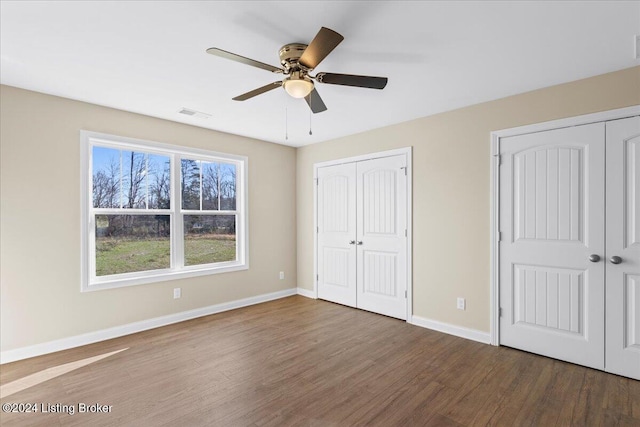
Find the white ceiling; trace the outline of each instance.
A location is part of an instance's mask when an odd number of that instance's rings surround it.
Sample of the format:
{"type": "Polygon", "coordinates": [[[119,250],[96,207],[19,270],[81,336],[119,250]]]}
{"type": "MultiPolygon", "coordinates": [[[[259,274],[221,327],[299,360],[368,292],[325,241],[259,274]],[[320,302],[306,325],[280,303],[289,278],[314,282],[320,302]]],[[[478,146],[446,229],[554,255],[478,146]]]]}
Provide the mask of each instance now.
{"type": "Polygon", "coordinates": [[[16,2],[3,0],[0,4],[0,83],[282,144],[302,146],[498,98],[629,67],[640,64],[635,57],[634,35],[640,34],[640,2],[588,1],[554,2],[421,2],[375,1],[260,2],[80,1],[16,2]],[[216,47],[279,66],[278,51],[283,44],[294,42],[309,43],[322,25],[340,33],[346,38],[315,70],[319,71],[389,77],[388,85],[383,91],[322,84],[316,86],[329,110],[312,117],[313,135],[309,135],[310,113],[304,100],[291,99],[279,88],[244,102],[231,101],[233,97],[276,80],[281,76],[204,53],[207,48],[216,47]],[[213,115],[206,120],[177,114],[183,106],[213,115]],[[287,111],[289,140],[285,140],[285,106],[287,111]]]}

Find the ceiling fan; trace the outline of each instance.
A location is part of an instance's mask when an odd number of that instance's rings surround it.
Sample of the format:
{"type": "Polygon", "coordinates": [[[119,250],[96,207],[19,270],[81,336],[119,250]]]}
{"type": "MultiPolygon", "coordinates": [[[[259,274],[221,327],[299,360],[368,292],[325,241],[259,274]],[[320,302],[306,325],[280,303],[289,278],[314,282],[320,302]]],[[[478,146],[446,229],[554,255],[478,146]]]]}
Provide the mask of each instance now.
{"type": "Polygon", "coordinates": [[[345,38],[341,35],[330,29],[322,27],[310,44],[292,43],[284,45],[279,51],[280,62],[283,67],[277,67],[248,58],[214,47],[207,49],[207,53],[287,76],[284,80],[274,82],[233,98],[237,101],[243,101],[279,87],[284,87],[288,94],[295,98],[304,98],[314,114],[328,109],[315,88],[314,82],[377,89],[383,89],[389,80],[385,77],[379,77],[318,72],[314,77],[310,74],[331,51],[345,38]]]}

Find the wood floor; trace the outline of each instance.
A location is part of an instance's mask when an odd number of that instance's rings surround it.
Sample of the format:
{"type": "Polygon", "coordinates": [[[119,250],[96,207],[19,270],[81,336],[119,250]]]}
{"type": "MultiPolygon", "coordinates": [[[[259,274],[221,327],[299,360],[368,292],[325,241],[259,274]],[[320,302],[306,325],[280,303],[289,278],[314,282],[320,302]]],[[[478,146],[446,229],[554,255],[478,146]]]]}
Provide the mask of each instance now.
{"type": "Polygon", "coordinates": [[[503,347],[498,348],[424,329],[394,319],[325,302],[296,296],[189,321],[76,349],[1,366],[0,384],[4,386],[21,378],[52,367],[117,350],[129,349],[1,399],[3,403],[100,404],[113,406],[108,414],[1,413],[1,425],[26,425],[245,426],[349,426],[353,425],[452,426],[466,425],[558,426],[640,426],[640,382],[503,347]]]}

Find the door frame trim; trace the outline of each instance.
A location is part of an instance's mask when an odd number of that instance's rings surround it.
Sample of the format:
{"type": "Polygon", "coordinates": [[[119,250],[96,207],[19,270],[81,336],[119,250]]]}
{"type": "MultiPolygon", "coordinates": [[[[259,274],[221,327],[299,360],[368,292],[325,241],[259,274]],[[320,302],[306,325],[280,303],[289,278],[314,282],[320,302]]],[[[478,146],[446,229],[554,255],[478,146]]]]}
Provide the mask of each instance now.
{"type": "Polygon", "coordinates": [[[401,155],[405,155],[407,160],[407,317],[406,322],[411,322],[413,302],[412,291],[412,213],[412,146],[402,148],[338,159],[315,163],[313,166],[314,181],[313,192],[314,238],[313,296],[316,300],[318,296],[318,218],[317,214],[318,210],[317,202],[318,178],[318,169],[322,167],[333,166],[341,164],[370,160],[401,155]]]}
{"type": "Polygon", "coordinates": [[[499,169],[500,159],[500,144],[502,138],[570,127],[627,118],[640,115],[640,105],[633,106],[539,123],[490,132],[490,272],[490,333],[491,345],[500,346],[499,337],[499,273],[500,269],[499,234],[500,173],[499,169]]]}

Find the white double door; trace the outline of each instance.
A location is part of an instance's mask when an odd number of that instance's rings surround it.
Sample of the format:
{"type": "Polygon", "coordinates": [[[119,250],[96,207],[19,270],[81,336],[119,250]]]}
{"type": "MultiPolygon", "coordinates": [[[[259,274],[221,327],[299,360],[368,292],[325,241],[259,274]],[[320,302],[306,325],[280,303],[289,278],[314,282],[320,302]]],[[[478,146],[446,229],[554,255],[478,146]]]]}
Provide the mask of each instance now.
{"type": "Polygon", "coordinates": [[[406,156],[399,155],[318,168],[317,217],[317,270],[318,298],[406,320],[407,316],[407,195],[406,156]]]}
{"type": "Polygon", "coordinates": [[[500,344],[509,346],[633,378],[640,379],[640,116],[500,139],[501,166],[500,173],[500,344]]]}

